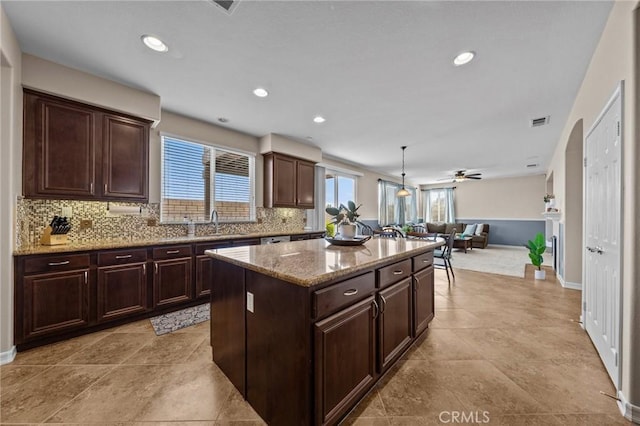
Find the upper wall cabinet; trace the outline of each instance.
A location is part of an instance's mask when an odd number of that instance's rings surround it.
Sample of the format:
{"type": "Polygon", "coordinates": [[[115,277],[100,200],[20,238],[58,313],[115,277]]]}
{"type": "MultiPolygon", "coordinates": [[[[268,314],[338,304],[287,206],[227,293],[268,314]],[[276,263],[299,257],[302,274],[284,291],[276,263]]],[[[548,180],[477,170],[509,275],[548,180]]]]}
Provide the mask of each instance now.
{"type": "Polygon", "coordinates": [[[148,155],[150,122],[137,118],[29,90],[24,90],[24,103],[23,191],[25,196],[31,198],[46,198],[92,200],[148,201],[148,155]]]}
{"type": "Polygon", "coordinates": [[[303,160],[277,153],[269,153],[264,155],[264,201],[265,207],[286,207],[312,209],[315,207],[314,198],[314,189],[315,163],[303,160]]]}

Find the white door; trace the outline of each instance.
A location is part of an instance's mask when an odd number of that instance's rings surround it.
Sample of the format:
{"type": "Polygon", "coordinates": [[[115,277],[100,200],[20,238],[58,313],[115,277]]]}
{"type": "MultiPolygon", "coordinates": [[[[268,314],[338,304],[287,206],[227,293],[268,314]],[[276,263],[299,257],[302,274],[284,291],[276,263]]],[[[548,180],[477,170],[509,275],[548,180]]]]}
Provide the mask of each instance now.
{"type": "Polygon", "coordinates": [[[619,389],[619,380],[621,321],[621,223],[622,201],[621,173],[622,157],[622,102],[623,86],[622,81],[584,140],[585,164],[585,227],[584,231],[585,249],[583,300],[583,314],[584,326],[595,346],[615,386],[619,389]]]}

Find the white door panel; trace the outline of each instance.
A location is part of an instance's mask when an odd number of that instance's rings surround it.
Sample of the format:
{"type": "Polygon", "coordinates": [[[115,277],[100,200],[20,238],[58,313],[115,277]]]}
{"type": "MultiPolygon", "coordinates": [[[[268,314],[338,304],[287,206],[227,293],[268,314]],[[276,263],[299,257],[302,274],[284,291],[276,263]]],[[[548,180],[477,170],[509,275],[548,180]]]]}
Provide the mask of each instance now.
{"type": "Polygon", "coordinates": [[[616,91],[585,139],[586,166],[585,175],[585,222],[584,229],[586,245],[584,270],[583,313],[584,325],[596,348],[615,386],[619,385],[619,354],[621,323],[621,281],[620,276],[622,191],[621,175],[622,83],[616,91]]]}

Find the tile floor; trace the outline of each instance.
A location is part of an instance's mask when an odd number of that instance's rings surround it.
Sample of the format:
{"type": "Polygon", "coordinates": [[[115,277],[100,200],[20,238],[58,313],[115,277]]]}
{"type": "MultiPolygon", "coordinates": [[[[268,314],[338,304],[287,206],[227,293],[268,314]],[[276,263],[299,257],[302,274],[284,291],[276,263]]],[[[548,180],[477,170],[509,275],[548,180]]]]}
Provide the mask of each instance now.
{"type": "MultiPolygon", "coordinates": [[[[449,286],[443,270],[436,271],[436,316],[427,332],[380,382],[345,421],[344,425],[426,425],[449,424],[546,425],[629,425],[622,417],[614,401],[598,392],[614,393],[614,389],[585,333],[578,325],[580,292],[562,289],[552,276],[544,282],[536,282],[528,276],[524,279],[468,271],[457,269],[455,283],[449,286]]],[[[211,360],[208,321],[158,338],[146,320],[20,353],[13,363],[0,367],[0,420],[1,424],[82,424],[153,426],[256,425],[264,424],[211,360]]]]}

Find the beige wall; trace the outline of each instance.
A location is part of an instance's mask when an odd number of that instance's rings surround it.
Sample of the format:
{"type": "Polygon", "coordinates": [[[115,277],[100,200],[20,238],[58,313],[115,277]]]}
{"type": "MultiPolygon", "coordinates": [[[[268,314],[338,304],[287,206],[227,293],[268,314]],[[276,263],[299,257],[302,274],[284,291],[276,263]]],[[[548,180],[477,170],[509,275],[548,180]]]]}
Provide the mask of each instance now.
{"type": "Polygon", "coordinates": [[[21,52],[10,23],[0,3],[0,55],[1,61],[0,84],[0,146],[2,153],[0,157],[0,363],[10,361],[13,349],[13,265],[12,254],[15,238],[15,218],[14,201],[19,193],[21,185],[22,110],[21,69],[21,52]]]}
{"type": "Polygon", "coordinates": [[[126,113],[151,120],[157,123],[160,119],[160,96],[139,90],[71,68],[66,67],[25,53],[22,59],[22,85],[26,87],[90,104],[126,113]]]}
{"type": "MultiPolygon", "coordinates": [[[[623,185],[626,189],[623,198],[623,235],[638,235],[638,217],[637,208],[640,174],[636,166],[640,159],[637,147],[636,116],[637,91],[636,86],[636,68],[633,62],[638,60],[636,52],[637,47],[635,26],[637,1],[618,1],[614,5],[564,128],[549,168],[554,175],[554,187],[556,202],[562,213],[562,221],[567,222],[578,218],[566,217],[566,199],[567,178],[566,161],[566,147],[575,124],[582,119],[584,124],[584,135],[586,135],[621,80],[625,81],[624,98],[623,153],[623,185]]],[[[637,288],[638,270],[636,265],[640,265],[640,252],[637,238],[623,238],[622,263],[623,292],[622,349],[622,371],[621,390],[624,397],[636,407],[640,407],[640,311],[640,293],[637,288]]]]}
{"type": "Polygon", "coordinates": [[[475,181],[471,180],[443,185],[422,185],[423,189],[450,187],[455,187],[455,199],[456,217],[463,219],[514,219],[543,220],[542,213],[544,209],[545,179],[544,175],[494,179],[486,179],[475,181]]]}
{"type": "Polygon", "coordinates": [[[298,142],[277,134],[269,134],[260,138],[260,153],[277,152],[291,155],[317,163],[322,161],[322,151],[318,147],[298,142]]]}

